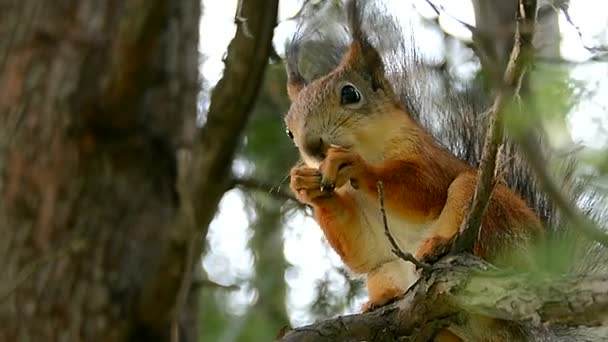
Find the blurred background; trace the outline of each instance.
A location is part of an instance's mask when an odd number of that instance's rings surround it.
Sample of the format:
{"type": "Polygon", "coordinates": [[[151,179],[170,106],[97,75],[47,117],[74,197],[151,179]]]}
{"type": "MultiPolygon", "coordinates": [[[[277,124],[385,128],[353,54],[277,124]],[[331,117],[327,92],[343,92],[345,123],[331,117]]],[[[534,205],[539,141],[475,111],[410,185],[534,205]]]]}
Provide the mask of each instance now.
{"type": "MultiPolygon", "coordinates": [[[[290,105],[286,95],[284,66],[279,62],[272,62],[266,73],[264,84],[233,168],[234,172],[247,179],[255,179],[260,188],[240,187],[225,194],[208,234],[208,249],[200,265],[210,280],[227,288],[205,288],[202,292],[202,338],[206,341],[269,341],[286,324],[298,326],[340,314],[356,312],[365,299],[365,293],[361,280],[351,277],[326,242],[320,230],[306,209],[283,197],[289,183],[287,172],[297,158],[297,151],[285,134],[282,118],[290,105]]],[[[608,138],[608,64],[597,53],[608,44],[608,4],[590,0],[570,0],[568,16],[558,10],[543,38],[540,67],[536,76],[539,100],[542,104],[545,128],[554,148],[563,151],[575,151],[581,161],[580,172],[591,176],[604,187],[608,186],[606,177],[608,138]]],[[[395,16],[406,30],[411,31],[424,63],[433,67],[443,67],[464,83],[473,81],[480,70],[479,62],[470,48],[471,34],[464,24],[475,25],[474,8],[469,0],[432,1],[440,14],[425,1],[386,1],[386,14],[395,16]]],[[[237,1],[203,1],[204,10],[201,25],[202,76],[205,82],[204,99],[222,74],[224,51],[235,30],[233,19],[237,1]]],[[[285,43],[293,34],[296,24],[295,16],[303,5],[303,1],[283,0],[279,3],[279,23],[275,31],[274,46],[279,56],[283,56],[285,43]]]]}

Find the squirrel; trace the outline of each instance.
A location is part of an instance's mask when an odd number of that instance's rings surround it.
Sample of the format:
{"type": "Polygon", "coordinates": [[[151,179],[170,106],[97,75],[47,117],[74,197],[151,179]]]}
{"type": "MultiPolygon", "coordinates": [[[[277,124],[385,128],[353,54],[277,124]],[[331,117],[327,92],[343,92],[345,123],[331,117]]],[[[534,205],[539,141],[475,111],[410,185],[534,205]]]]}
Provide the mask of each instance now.
{"type": "MultiPolygon", "coordinates": [[[[306,80],[293,65],[288,65],[288,94],[292,104],[285,118],[287,133],[299,151],[302,161],[290,170],[290,187],[299,201],[312,207],[314,216],[331,246],[353,273],[365,276],[369,299],[361,310],[368,311],[388,303],[401,296],[419,277],[414,265],[393,255],[391,244],[385,235],[378,197],[377,182],[382,181],[387,221],[393,236],[403,250],[411,252],[421,261],[432,261],[449,250],[469,207],[475,187],[477,170],[451,153],[417,122],[410,106],[397,95],[388,79],[383,59],[362,31],[361,17],[355,0],[345,5],[351,40],[337,66],[325,75],[313,80],[306,80]]],[[[515,250],[523,249],[544,236],[544,229],[538,216],[519,195],[499,182],[493,190],[478,237],[471,251],[477,256],[498,263],[515,250]]]]}

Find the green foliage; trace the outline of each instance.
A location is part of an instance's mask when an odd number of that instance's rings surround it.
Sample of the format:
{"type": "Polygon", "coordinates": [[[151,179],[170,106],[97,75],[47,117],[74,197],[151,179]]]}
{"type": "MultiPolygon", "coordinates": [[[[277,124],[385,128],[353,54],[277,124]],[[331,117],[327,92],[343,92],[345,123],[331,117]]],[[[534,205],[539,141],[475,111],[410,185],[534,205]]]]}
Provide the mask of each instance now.
{"type": "Polygon", "coordinates": [[[575,94],[577,85],[569,78],[569,69],[565,66],[557,64],[538,64],[526,75],[529,87],[529,102],[525,105],[535,109],[535,116],[528,112],[520,112],[521,104],[516,101],[508,105],[504,119],[508,131],[516,134],[532,126],[543,128],[553,145],[562,145],[571,144],[567,124],[567,116],[577,101],[575,94]]]}
{"type": "Polygon", "coordinates": [[[201,305],[200,312],[200,320],[202,323],[199,328],[200,332],[199,337],[199,341],[219,341],[220,338],[230,322],[234,319],[225,309],[224,305],[226,298],[226,291],[223,289],[203,288],[200,292],[200,301],[201,305]]]}

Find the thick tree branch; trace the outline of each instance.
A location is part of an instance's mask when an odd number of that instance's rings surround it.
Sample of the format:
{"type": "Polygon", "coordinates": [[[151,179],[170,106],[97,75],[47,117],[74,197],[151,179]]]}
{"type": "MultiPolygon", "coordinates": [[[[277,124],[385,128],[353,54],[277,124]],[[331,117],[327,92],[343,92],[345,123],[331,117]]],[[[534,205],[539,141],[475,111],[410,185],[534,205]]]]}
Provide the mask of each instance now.
{"type": "MultiPolygon", "coordinates": [[[[456,325],[485,317],[502,319],[520,323],[538,325],[546,323],[556,323],[570,325],[593,325],[606,322],[608,306],[608,276],[584,276],[568,279],[537,279],[524,274],[514,274],[497,270],[486,262],[468,254],[443,258],[397,302],[370,313],[344,316],[295,329],[284,336],[280,341],[351,341],[355,340],[384,341],[427,341],[438,328],[450,324],[456,325]]],[[[470,338],[475,338],[476,332],[471,332],[470,338]]],[[[510,329],[506,326],[495,329],[510,329]]]]}
{"type": "MultiPolygon", "coordinates": [[[[191,288],[192,270],[201,252],[209,224],[213,218],[222,195],[227,190],[232,174],[230,170],[234,155],[260,87],[271,49],[272,38],[277,16],[278,0],[253,0],[241,2],[240,15],[247,23],[247,33],[243,25],[237,25],[236,35],[229,45],[226,57],[224,75],[213,91],[205,125],[196,137],[191,152],[181,165],[185,167],[180,192],[181,202],[179,218],[171,228],[173,244],[164,257],[158,276],[151,283],[144,295],[143,303],[154,302],[155,298],[165,298],[169,295],[175,300],[178,293],[174,315],[178,315],[185,300],[185,291],[191,288]]],[[[167,312],[150,312],[146,307],[142,307],[142,314],[151,322],[169,318],[167,312]]]]}
{"type": "Polygon", "coordinates": [[[592,326],[608,322],[608,295],[606,291],[608,287],[608,275],[581,276],[568,278],[560,277],[539,280],[526,274],[517,274],[505,273],[498,271],[478,274],[470,277],[465,288],[452,298],[458,307],[469,312],[484,316],[518,322],[549,323],[577,326],[577,325],[592,326]]]}
{"type": "Polygon", "coordinates": [[[520,0],[516,18],[514,41],[509,60],[504,73],[503,78],[493,105],[488,112],[488,128],[485,139],[473,199],[466,216],[460,228],[461,233],[456,240],[452,253],[458,253],[471,249],[478,236],[482,220],[495,184],[494,179],[498,150],[502,143],[504,134],[503,130],[502,117],[505,108],[518,94],[526,63],[528,63],[532,48],[532,39],[535,17],[536,1],[524,6],[524,1],[520,0]]]}
{"type": "MultiPolygon", "coordinates": [[[[285,342],[308,341],[402,341],[429,341],[437,329],[448,324],[456,312],[439,294],[446,291],[445,285],[454,286],[465,279],[455,276],[452,283],[446,283],[445,274],[449,273],[450,267],[442,259],[433,266],[433,270],[428,273],[428,277],[422,278],[408,290],[403,299],[369,313],[350,315],[344,316],[295,329],[284,336],[281,340],[285,342]]],[[[455,273],[461,269],[453,268],[455,273]]]]}
{"type": "Polygon", "coordinates": [[[259,90],[268,61],[273,33],[276,23],[278,0],[253,0],[242,2],[240,17],[247,19],[247,27],[252,37],[248,36],[242,25],[238,25],[236,35],[228,48],[224,77],[219,81],[212,94],[210,107],[203,130],[199,134],[193,150],[190,178],[192,182],[191,189],[191,197],[195,211],[195,220],[198,227],[203,230],[212,219],[222,195],[226,189],[231,176],[230,169],[231,163],[242,132],[259,90]]]}

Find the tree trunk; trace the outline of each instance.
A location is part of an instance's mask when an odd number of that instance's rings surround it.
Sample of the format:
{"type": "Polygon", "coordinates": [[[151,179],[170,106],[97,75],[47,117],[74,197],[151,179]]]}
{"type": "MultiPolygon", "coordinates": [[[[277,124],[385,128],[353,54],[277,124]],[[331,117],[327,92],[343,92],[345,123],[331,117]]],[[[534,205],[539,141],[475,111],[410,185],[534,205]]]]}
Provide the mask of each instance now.
{"type": "Polygon", "coordinates": [[[154,0],[95,1],[91,0],[23,1],[0,0],[0,212],[0,341],[86,341],[167,340],[181,269],[162,270],[161,262],[173,247],[169,233],[178,212],[175,145],[183,139],[184,127],[191,126],[196,114],[199,0],[164,1],[154,0]],[[149,286],[156,286],[159,272],[172,274],[163,285],[166,291],[151,291],[158,295],[153,302],[148,300],[149,286]]]}

